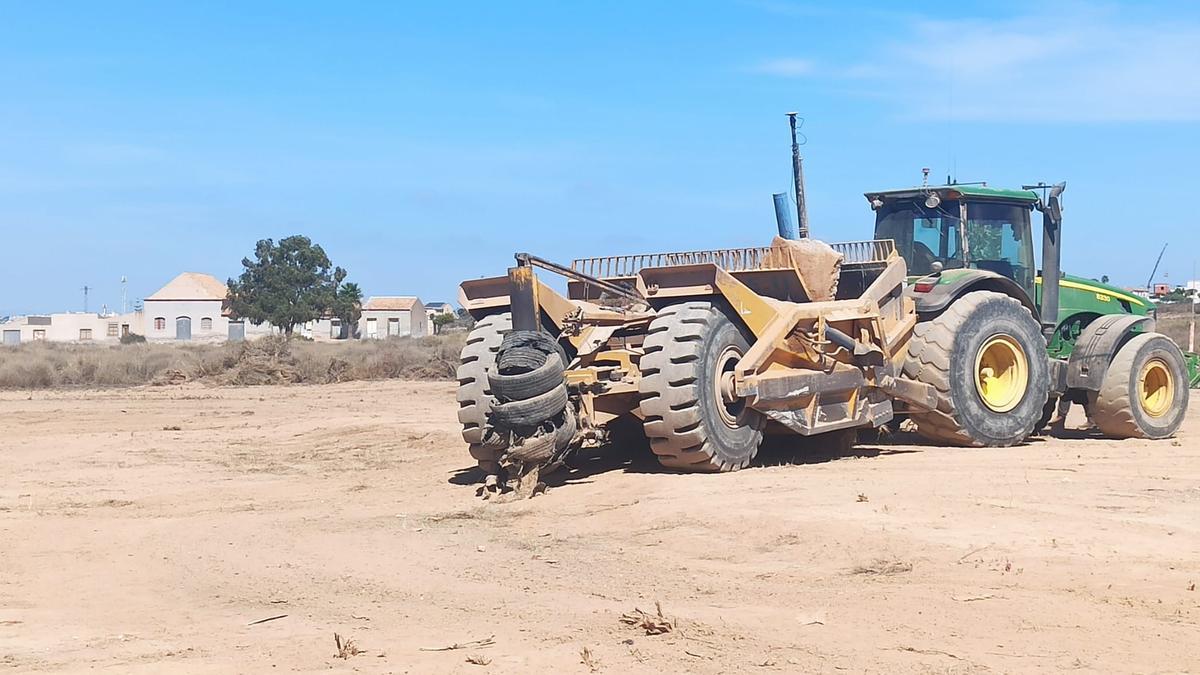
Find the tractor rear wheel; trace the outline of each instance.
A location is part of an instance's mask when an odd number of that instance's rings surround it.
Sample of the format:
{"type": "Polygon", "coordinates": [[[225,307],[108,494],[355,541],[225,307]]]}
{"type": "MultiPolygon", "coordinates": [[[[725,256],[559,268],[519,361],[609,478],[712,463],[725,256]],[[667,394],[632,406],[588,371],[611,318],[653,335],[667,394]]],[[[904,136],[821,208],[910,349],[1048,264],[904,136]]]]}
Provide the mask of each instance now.
{"type": "Polygon", "coordinates": [[[1092,420],[1105,435],[1117,438],[1137,438],[1158,439],[1172,436],[1181,425],[1187,409],[1189,397],[1187,368],[1182,352],[1172,340],[1159,333],[1146,333],[1133,338],[1118,350],[1105,375],[1099,391],[1088,393],[1092,411],[1092,420]]]}
{"type": "Polygon", "coordinates": [[[756,454],[763,435],[764,418],[731,394],[733,368],[749,348],[748,338],[720,307],[704,300],[663,307],[651,323],[644,344],[645,352],[640,361],[640,409],[644,417],[643,428],[653,451],[663,466],[684,471],[733,471],[746,467],[756,454]]]}
{"type": "Polygon", "coordinates": [[[511,331],[511,315],[508,311],[487,316],[479,320],[469,334],[460,356],[460,363],[456,374],[458,382],[457,400],[460,406],[458,416],[463,426],[462,437],[470,446],[470,453],[478,462],[480,467],[489,473],[495,473],[499,468],[498,459],[507,445],[487,438],[489,431],[487,416],[494,401],[487,376],[488,372],[494,369],[497,355],[505,333],[511,331]]]}
{"type": "Polygon", "coordinates": [[[908,377],[934,386],[938,392],[938,407],[934,411],[911,414],[919,434],[930,440],[953,445],[979,447],[987,446],[1002,447],[1017,444],[1029,436],[1040,419],[1047,401],[1049,382],[1047,357],[1039,325],[1027,308],[1014,298],[992,291],[974,291],[964,295],[933,320],[917,323],[902,372],[908,377]]]}

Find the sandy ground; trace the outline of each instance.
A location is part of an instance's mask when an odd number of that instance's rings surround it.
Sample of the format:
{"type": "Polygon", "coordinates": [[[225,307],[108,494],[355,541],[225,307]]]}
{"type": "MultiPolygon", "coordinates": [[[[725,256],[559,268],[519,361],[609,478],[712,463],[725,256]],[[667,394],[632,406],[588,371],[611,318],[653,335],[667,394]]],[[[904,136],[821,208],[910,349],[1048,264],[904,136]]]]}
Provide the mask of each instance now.
{"type": "Polygon", "coordinates": [[[535,500],[501,504],[478,501],[467,455],[457,436],[452,384],[357,383],[295,388],[182,388],[0,395],[0,669],[23,671],[194,672],[345,671],[429,673],[626,672],[1177,672],[1200,669],[1200,415],[1194,408],[1179,439],[1154,443],[1087,439],[1079,432],[1013,449],[964,450],[901,444],[860,448],[850,457],[827,457],[817,448],[772,452],[754,468],[728,475],[657,474],[643,459],[593,461],[535,500]],[[634,608],[654,613],[657,601],[675,629],[658,636],[620,622],[634,608]],[[337,659],[335,632],[364,652],[337,659]],[[493,637],[493,645],[425,651],[493,637]]]}

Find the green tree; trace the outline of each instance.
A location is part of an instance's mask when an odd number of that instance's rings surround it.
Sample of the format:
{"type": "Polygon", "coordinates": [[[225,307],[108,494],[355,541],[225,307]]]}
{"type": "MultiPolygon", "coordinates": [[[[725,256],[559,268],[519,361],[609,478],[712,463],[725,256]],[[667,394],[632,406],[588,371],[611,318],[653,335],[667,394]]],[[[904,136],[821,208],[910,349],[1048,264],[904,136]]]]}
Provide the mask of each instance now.
{"type": "Polygon", "coordinates": [[[354,337],[355,328],[361,316],[362,292],[357,283],[344,283],[338,277],[338,272],[342,272],[343,279],[345,273],[339,268],[335,272],[334,278],[337,284],[331,314],[342,321],[342,337],[354,337]]]}
{"type": "MultiPolygon", "coordinates": [[[[256,324],[268,322],[291,336],[296,326],[332,313],[336,309],[339,291],[348,295],[344,282],[347,273],[341,267],[334,268],[324,250],[305,236],[295,235],[280,240],[277,245],[271,238],[257,241],[253,260],[244,257],[242,263],[244,270],[238,279],[228,281],[231,313],[236,317],[247,319],[256,324]]],[[[352,290],[361,297],[356,287],[352,290]]]]}
{"type": "Polygon", "coordinates": [[[432,321],[434,328],[434,333],[437,334],[441,333],[443,327],[457,322],[458,318],[455,314],[449,313],[439,313],[434,315],[432,321]]]}
{"type": "Polygon", "coordinates": [[[1105,283],[1105,284],[1109,283],[1109,279],[1110,280],[1108,275],[1102,275],[1101,280],[1100,278],[1101,283],[1105,283]]]}

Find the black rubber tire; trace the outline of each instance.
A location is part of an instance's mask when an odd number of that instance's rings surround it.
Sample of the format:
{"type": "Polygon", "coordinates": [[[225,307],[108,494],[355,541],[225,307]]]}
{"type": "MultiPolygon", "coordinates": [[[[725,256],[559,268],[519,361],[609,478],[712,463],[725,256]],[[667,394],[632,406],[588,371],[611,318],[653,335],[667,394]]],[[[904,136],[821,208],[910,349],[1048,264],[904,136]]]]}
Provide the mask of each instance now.
{"type": "Polygon", "coordinates": [[[748,407],[742,407],[733,418],[735,425],[731,426],[722,420],[722,410],[725,406],[716,392],[718,358],[730,347],[744,354],[749,348],[748,338],[720,307],[710,302],[693,301],[663,308],[651,322],[643,345],[645,352],[640,361],[640,405],[645,433],[658,460],[665,467],[686,471],[733,471],[747,466],[757,453],[762,437],[765,417],[748,407]]]}
{"type": "Polygon", "coordinates": [[[508,449],[507,458],[523,464],[546,463],[558,452],[565,450],[574,438],[577,428],[577,424],[574,413],[567,410],[559,419],[553,420],[555,424],[553,430],[545,430],[534,436],[524,439],[513,445],[508,449]]]}
{"type": "Polygon", "coordinates": [[[502,350],[497,358],[497,371],[508,374],[520,374],[530,372],[544,364],[549,359],[547,354],[533,347],[513,347],[506,350],[502,350]]]}
{"type": "Polygon", "coordinates": [[[1183,421],[1187,410],[1190,394],[1188,387],[1189,381],[1184,357],[1180,349],[1170,338],[1158,333],[1144,333],[1133,338],[1120,348],[1110,364],[1098,392],[1089,392],[1089,403],[1092,409],[1092,420],[1104,435],[1116,438],[1162,439],[1174,435],[1183,421]],[[1168,409],[1159,417],[1153,417],[1144,409],[1139,391],[1139,379],[1143,368],[1151,359],[1159,359],[1165,364],[1173,380],[1173,395],[1168,409]]]}
{"type": "Polygon", "coordinates": [[[507,461],[528,465],[546,463],[553,457],[555,451],[556,437],[554,433],[545,433],[522,440],[510,447],[506,456],[507,461]]]}
{"type": "Polygon", "coordinates": [[[498,360],[498,371],[505,374],[517,374],[529,371],[541,366],[548,355],[558,353],[564,370],[569,361],[563,348],[552,335],[544,331],[512,331],[505,336],[501,344],[498,360]]]}
{"type": "Polygon", "coordinates": [[[492,371],[487,373],[490,389],[497,399],[504,402],[529,399],[546,393],[564,382],[564,370],[560,359],[541,354],[543,364],[530,371],[517,374],[504,374],[492,371]]]}
{"type": "Polygon", "coordinates": [[[992,291],[974,291],[964,295],[936,318],[916,324],[903,370],[905,376],[934,386],[938,392],[938,407],[935,411],[910,414],[920,435],[935,442],[968,447],[1007,447],[1022,442],[1031,434],[1042,415],[1049,388],[1048,360],[1040,327],[1028,309],[1014,298],[992,291]],[[975,358],[989,339],[998,335],[1008,335],[1024,353],[1029,377],[1024,395],[1013,409],[998,413],[985,405],[976,389],[975,358]]]}
{"type": "Polygon", "coordinates": [[[562,424],[558,425],[555,434],[555,448],[560,451],[566,449],[574,439],[578,429],[578,424],[575,413],[569,408],[564,412],[562,424]]]}
{"type": "Polygon", "coordinates": [[[494,403],[490,419],[494,425],[516,429],[536,427],[562,412],[568,403],[568,392],[564,383],[539,396],[523,400],[501,403],[494,403]]]}
{"type": "Polygon", "coordinates": [[[494,471],[503,447],[497,448],[498,443],[489,443],[486,448],[482,445],[488,432],[488,417],[493,400],[488,384],[487,372],[495,367],[496,357],[505,333],[511,330],[511,313],[503,312],[481,318],[469,334],[460,355],[460,363],[456,375],[458,381],[457,400],[459,404],[458,418],[462,426],[462,438],[471,446],[470,453],[486,471],[494,471]]]}

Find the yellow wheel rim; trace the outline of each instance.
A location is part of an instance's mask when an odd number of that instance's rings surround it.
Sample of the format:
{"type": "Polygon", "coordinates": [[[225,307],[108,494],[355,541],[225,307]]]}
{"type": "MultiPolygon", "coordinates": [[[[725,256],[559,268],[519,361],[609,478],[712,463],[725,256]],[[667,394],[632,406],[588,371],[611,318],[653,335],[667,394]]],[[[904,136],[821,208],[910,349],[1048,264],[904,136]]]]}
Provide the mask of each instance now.
{"type": "Polygon", "coordinates": [[[975,359],[976,387],[980,398],[989,409],[999,413],[1011,411],[1021,402],[1027,389],[1029,376],[1028,360],[1021,346],[1010,336],[1001,334],[990,338],[979,351],[975,359]]]}
{"type": "Polygon", "coordinates": [[[1167,413],[1173,400],[1174,394],[1174,379],[1168,366],[1163,360],[1156,358],[1148,361],[1142,368],[1138,382],[1138,392],[1143,412],[1152,417],[1161,417],[1167,413]]]}

